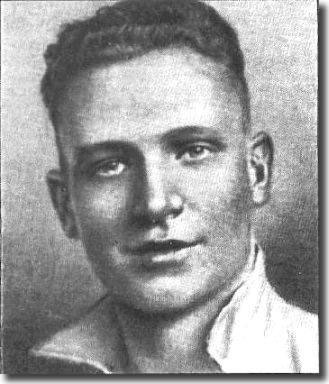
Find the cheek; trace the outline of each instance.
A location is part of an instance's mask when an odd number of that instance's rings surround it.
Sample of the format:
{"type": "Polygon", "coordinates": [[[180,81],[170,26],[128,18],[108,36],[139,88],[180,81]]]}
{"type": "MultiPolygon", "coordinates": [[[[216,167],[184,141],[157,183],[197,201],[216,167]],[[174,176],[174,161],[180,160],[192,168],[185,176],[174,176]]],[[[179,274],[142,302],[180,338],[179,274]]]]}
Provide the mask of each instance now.
{"type": "Polygon", "coordinates": [[[211,166],[202,168],[197,172],[194,173],[192,182],[186,183],[185,187],[190,201],[203,210],[214,213],[216,209],[234,210],[238,211],[243,210],[249,193],[248,178],[244,161],[233,156],[228,156],[219,164],[212,164],[211,166]]]}
{"type": "Polygon", "coordinates": [[[80,185],[75,189],[74,200],[74,209],[80,230],[85,235],[89,233],[101,235],[105,233],[115,233],[120,231],[122,224],[125,220],[128,202],[128,195],[125,188],[119,187],[111,188],[104,185],[94,185],[91,186],[87,185],[80,185]]]}
{"type": "Polygon", "coordinates": [[[93,268],[96,274],[105,285],[108,285],[109,278],[110,274],[113,280],[112,272],[115,265],[120,266],[120,260],[114,256],[118,245],[122,242],[124,231],[122,230],[126,219],[127,195],[124,188],[111,188],[94,184],[93,186],[85,185],[80,185],[75,189],[74,200],[74,208],[81,240],[93,268]]]}

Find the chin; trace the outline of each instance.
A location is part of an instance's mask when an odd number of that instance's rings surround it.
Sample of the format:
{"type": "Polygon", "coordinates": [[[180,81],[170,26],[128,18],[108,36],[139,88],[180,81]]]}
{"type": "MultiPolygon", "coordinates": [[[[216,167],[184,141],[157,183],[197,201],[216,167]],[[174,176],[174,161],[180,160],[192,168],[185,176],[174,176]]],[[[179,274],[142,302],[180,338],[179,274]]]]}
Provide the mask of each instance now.
{"type": "Polygon", "coordinates": [[[124,296],[118,295],[115,300],[118,304],[123,305],[148,314],[176,314],[182,312],[184,312],[197,307],[207,302],[214,296],[214,292],[203,292],[199,290],[195,292],[188,291],[190,292],[183,291],[179,292],[170,290],[165,290],[160,293],[158,292],[149,292],[133,290],[135,292],[126,293],[124,296]]]}

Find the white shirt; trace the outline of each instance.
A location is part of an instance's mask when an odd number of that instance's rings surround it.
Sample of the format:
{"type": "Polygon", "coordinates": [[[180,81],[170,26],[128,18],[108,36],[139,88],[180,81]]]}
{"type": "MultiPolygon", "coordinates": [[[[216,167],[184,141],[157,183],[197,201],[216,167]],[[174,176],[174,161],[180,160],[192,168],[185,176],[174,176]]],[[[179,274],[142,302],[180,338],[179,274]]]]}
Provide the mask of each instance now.
{"type": "MultiPolygon", "coordinates": [[[[318,317],[286,302],[273,289],[266,278],[263,251],[257,246],[258,251],[253,260],[254,264],[252,270],[245,275],[241,284],[234,293],[230,301],[220,312],[208,336],[208,352],[211,358],[215,360],[224,373],[319,373],[319,352],[318,317]]],[[[89,314],[76,323],[60,331],[45,342],[31,350],[29,354],[30,373],[53,374],[101,374],[124,373],[118,369],[124,357],[124,346],[120,334],[115,314],[107,297],[92,309],[89,314]]]]}

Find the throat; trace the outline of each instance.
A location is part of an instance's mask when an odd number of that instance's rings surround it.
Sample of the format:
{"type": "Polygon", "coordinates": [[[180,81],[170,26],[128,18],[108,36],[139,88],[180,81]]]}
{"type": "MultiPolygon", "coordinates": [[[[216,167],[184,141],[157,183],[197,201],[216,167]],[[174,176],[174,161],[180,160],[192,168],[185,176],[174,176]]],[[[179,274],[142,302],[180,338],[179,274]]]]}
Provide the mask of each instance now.
{"type": "Polygon", "coordinates": [[[117,316],[119,321],[127,353],[127,364],[126,371],[130,373],[211,373],[220,372],[220,367],[212,360],[207,351],[207,338],[213,323],[224,303],[217,300],[211,300],[204,305],[184,313],[146,314],[137,310],[118,305],[116,307],[117,316]]]}

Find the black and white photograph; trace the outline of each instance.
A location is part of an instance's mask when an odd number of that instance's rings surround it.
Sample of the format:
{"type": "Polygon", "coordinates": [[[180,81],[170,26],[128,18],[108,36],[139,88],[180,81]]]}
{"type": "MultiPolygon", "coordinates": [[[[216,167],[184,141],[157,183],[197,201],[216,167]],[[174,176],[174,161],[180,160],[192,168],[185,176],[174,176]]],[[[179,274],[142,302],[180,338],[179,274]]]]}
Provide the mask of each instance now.
{"type": "Polygon", "coordinates": [[[2,372],[11,375],[127,375],[320,374],[319,320],[318,151],[318,6],[317,0],[118,0],[114,1],[3,1],[1,5],[1,150],[2,241],[1,280],[2,372]]]}

